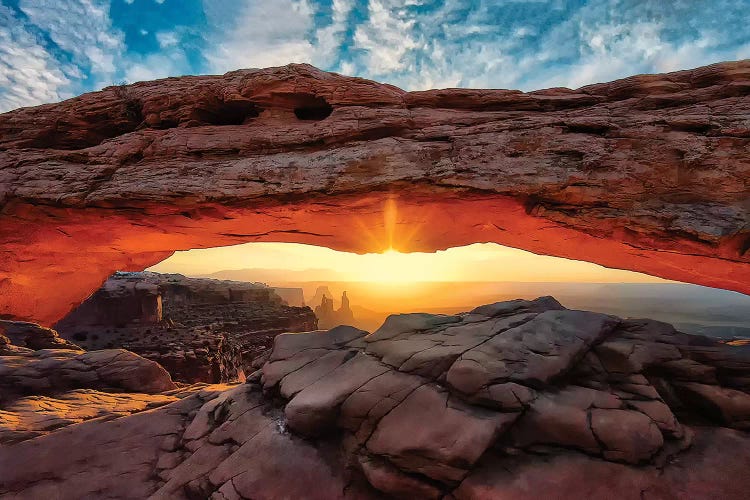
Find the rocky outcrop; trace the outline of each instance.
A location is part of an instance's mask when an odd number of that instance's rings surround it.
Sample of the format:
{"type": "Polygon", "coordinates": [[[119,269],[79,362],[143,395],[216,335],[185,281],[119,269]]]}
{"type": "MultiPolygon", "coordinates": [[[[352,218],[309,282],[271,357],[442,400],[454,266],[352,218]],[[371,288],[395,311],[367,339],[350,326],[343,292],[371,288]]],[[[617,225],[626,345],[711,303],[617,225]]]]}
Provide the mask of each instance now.
{"type": "MultiPolygon", "coordinates": [[[[342,294],[341,305],[338,309],[334,309],[334,304],[333,299],[328,297],[325,293],[321,293],[321,300],[319,305],[315,308],[314,312],[318,320],[318,326],[322,329],[329,329],[341,325],[352,325],[355,321],[354,315],[351,309],[346,290],[342,294]]],[[[327,287],[319,287],[318,291],[324,288],[327,293],[327,287]]]]}
{"type": "Polygon", "coordinates": [[[177,274],[164,274],[149,272],[117,272],[112,275],[95,293],[77,308],[56,324],[59,328],[68,330],[90,326],[121,327],[137,325],[158,325],[164,320],[191,322],[201,321],[189,316],[187,309],[197,306],[218,306],[230,304],[237,308],[243,305],[267,305],[278,306],[282,304],[282,299],[275,294],[273,290],[263,284],[202,278],[192,278],[177,274]]]}
{"type": "MultiPolygon", "coordinates": [[[[134,328],[120,329],[116,331],[117,337],[110,338],[109,343],[136,353],[163,366],[169,373],[173,380],[184,383],[219,383],[243,380],[247,368],[243,359],[243,352],[240,346],[230,338],[227,332],[213,331],[210,326],[202,327],[187,327],[167,323],[153,328],[134,328]]],[[[262,335],[260,340],[265,345],[272,345],[273,336],[262,335]]],[[[248,364],[252,362],[253,356],[249,356],[248,364]]]]}
{"type": "Polygon", "coordinates": [[[126,393],[111,393],[88,389],[77,389],[54,396],[24,396],[0,408],[0,445],[6,445],[49,434],[69,425],[77,424],[92,419],[114,419],[170,403],[179,400],[176,396],[164,394],[126,393]]]}
{"type": "Polygon", "coordinates": [[[0,401],[4,402],[26,394],[37,395],[54,394],[77,388],[89,388],[126,392],[157,393],[176,388],[169,375],[159,364],[125,350],[116,349],[86,352],[69,350],[49,349],[34,351],[25,349],[0,356],[0,401]]]}
{"type": "Polygon", "coordinates": [[[408,314],[392,316],[373,334],[344,326],[325,332],[279,335],[267,362],[243,384],[221,392],[204,391],[162,407],[107,422],[90,421],[0,449],[0,489],[5,498],[32,498],[51,491],[63,499],[101,494],[121,498],[353,498],[432,498],[483,499],[582,498],[673,499],[745,498],[749,484],[743,472],[750,462],[750,437],[745,431],[750,413],[750,353],[744,348],[681,333],[662,323],[566,309],[549,296],[532,301],[519,300],[488,305],[457,315],[408,314]],[[65,461],[58,457],[58,450],[67,450],[65,461]],[[38,449],[50,451],[39,460],[38,449]]]}
{"type": "Polygon", "coordinates": [[[102,287],[76,309],[55,325],[63,336],[79,343],[88,349],[124,348],[157,362],[168,370],[174,380],[187,383],[219,383],[243,379],[253,360],[272,346],[274,336],[282,332],[309,331],[318,328],[314,313],[307,307],[290,307],[269,287],[256,283],[185,277],[180,274],[138,273],[116,273],[106,281],[102,287]]]}
{"type": "Polygon", "coordinates": [[[12,344],[8,337],[0,334],[0,447],[53,433],[65,427],[90,420],[111,420],[168,404],[203,390],[203,386],[176,387],[168,373],[156,363],[128,351],[117,349],[85,352],[76,346],[68,345],[51,330],[33,324],[4,322],[5,331],[21,342],[28,337],[33,343],[44,342],[49,344],[38,350],[12,344]]]}
{"type": "Polygon", "coordinates": [[[48,349],[59,349],[82,350],[80,346],[60,337],[57,331],[39,325],[34,323],[7,321],[0,320],[0,337],[5,337],[8,339],[7,344],[12,344],[16,346],[33,350],[48,349]]]}
{"type": "Polygon", "coordinates": [[[750,61],[739,61],[661,75],[642,75],[574,90],[558,88],[532,92],[457,89],[406,92],[389,85],[323,72],[306,65],[232,72],[222,76],[183,77],[110,88],[56,104],[20,109],[0,116],[0,313],[6,319],[34,319],[48,326],[61,318],[117,269],[142,270],[178,250],[255,241],[300,242],[351,251],[428,251],[477,242],[492,242],[715,287],[750,293],[750,265],[747,193],[750,174],[748,112],[750,108],[750,61]]]}
{"type": "Polygon", "coordinates": [[[163,407],[112,420],[96,419],[69,426],[52,433],[11,445],[0,446],[0,498],[44,498],[48,496],[64,499],[100,498],[103,492],[113,498],[145,499],[154,489],[155,464],[164,456],[158,466],[165,467],[169,462],[169,452],[178,446],[186,424],[204,403],[226,390],[226,386],[218,388],[209,386],[193,395],[163,407]],[[41,448],[45,454],[38,453],[41,448]]]}

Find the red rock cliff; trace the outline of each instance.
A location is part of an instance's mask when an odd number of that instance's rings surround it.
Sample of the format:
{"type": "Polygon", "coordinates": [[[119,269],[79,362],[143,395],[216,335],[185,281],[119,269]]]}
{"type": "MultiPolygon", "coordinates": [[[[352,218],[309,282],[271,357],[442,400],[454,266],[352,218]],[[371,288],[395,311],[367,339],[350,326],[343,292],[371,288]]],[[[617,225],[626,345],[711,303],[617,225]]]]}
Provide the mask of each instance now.
{"type": "Polygon", "coordinates": [[[306,65],[232,72],[222,76],[182,77],[107,89],[56,104],[27,108],[0,115],[0,317],[55,322],[100,285],[115,270],[140,270],[167,257],[175,250],[259,241],[303,242],[356,252],[378,251],[392,246],[403,251],[428,251],[476,242],[495,242],[545,254],[574,258],[701,284],[750,293],[750,157],[750,60],[661,75],[643,75],[574,90],[554,89],[532,92],[451,89],[409,93],[388,85],[324,72],[306,65]]]}

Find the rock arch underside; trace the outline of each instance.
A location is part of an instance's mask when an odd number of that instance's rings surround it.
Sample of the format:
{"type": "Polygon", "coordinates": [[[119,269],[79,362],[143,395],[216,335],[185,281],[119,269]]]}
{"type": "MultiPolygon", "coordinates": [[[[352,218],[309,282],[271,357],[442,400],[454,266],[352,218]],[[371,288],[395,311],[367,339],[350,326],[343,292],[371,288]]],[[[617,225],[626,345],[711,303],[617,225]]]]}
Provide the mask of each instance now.
{"type": "MultiPolygon", "coordinates": [[[[178,250],[259,241],[303,242],[351,251],[429,251],[476,242],[497,243],[750,294],[750,60],[661,75],[640,76],[582,88],[529,92],[455,89],[414,92],[299,65],[214,76],[173,78],[107,89],[59,103],[0,114],[0,498],[349,499],[410,498],[469,500],[495,498],[747,499],[750,452],[750,344],[684,334],[664,323],[568,309],[551,297],[491,303],[457,315],[393,314],[373,333],[346,326],[302,334],[280,333],[260,355],[242,361],[244,384],[236,365],[219,384],[183,382],[166,361],[210,360],[212,344],[175,344],[175,321],[147,324],[150,341],[166,348],[156,354],[120,344],[87,351],[54,330],[14,319],[53,324],[88,296],[115,270],[142,270],[178,250]]],[[[218,298],[219,281],[124,272],[107,281],[104,291],[141,290],[159,312],[166,279],[171,287],[206,286],[218,298]]],[[[220,346],[235,357],[246,354],[224,333],[211,331],[220,346]]],[[[247,284],[243,297],[272,297],[265,287],[247,284]]]]}
{"type": "Polygon", "coordinates": [[[382,251],[391,244],[400,251],[428,251],[477,242],[490,242],[746,293],[750,292],[750,60],[660,75],[637,76],[573,90],[558,88],[532,92],[456,89],[407,92],[386,84],[324,72],[307,65],[230,72],[222,76],[181,77],[109,88],[55,104],[19,109],[0,116],[0,316],[51,324],[88,296],[114,270],[140,270],[167,257],[176,250],[259,241],[301,242],[356,252],[382,251]],[[382,214],[389,203],[397,208],[391,222],[382,214]]]}

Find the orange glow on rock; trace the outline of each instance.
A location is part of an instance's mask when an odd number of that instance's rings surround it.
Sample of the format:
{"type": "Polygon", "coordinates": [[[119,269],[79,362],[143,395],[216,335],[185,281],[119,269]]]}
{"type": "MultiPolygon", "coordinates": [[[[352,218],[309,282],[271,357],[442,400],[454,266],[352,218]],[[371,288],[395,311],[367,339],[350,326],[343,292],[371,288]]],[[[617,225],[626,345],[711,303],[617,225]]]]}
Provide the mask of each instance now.
{"type": "Polygon", "coordinates": [[[534,215],[516,198],[445,191],[437,197],[434,186],[428,191],[413,187],[399,192],[333,196],[305,201],[241,207],[213,205],[189,208],[157,206],[137,211],[92,208],[79,210],[21,205],[13,207],[18,216],[0,229],[0,240],[8,242],[0,255],[0,308],[0,316],[52,324],[87,297],[115,270],[142,270],[170,256],[176,250],[232,245],[252,241],[297,242],[357,253],[380,253],[391,247],[401,252],[428,252],[479,242],[493,242],[542,254],[589,261],[609,267],[638,271],[665,278],[750,293],[750,266],[740,262],[692,254],[689,246],[698,244],[687,240],[661,241],[662,250],[644,250],[630,243],[628,234],[589,235],[534,215]]]}

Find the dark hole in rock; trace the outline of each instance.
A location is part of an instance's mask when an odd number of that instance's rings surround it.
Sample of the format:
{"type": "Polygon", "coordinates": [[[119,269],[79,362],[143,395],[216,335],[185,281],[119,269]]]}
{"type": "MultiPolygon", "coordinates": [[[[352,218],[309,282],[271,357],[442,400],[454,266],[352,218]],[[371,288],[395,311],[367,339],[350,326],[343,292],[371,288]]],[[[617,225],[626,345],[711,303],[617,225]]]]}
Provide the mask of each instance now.
{"type": "Polygon", "coordinates": [[[213,109],[196,109],[193,114],[195,119],[204,124],[211,125],[242,125],[248,120],[259,116],[260,110],[255,103],[248,101],[235,101],[231,102],[222,102],[213,109]]]}
{"type": "Polygon", "coordinates": [[[741,256],[745,255],[749,250],[750,252],[750,237],[749,235],[741,245],[739,249],[739,255],[741,256]]]}
{"type": "Polygon", "coordinates": [[[323,98],[314,96],[310,96],[305,98],[302,104],[294,108],[294,113],[297,118],[301,120],[318,121],[325,119],[332,113],[333,109],[331,105],[323,98]]]}
{"type": "Polygon", "coordinates": [[[72,335],[74,340],[79,341],[83,341],[87,340],[88,336],[88,332],[77,332],[72,335]]]}
{"type": "Polygon", "coordinates": [[[158,129],[163,129],[176,128],[178,125],[178,121],[173,119],[162,119],[158,124],[154,124],[151,128],[158,129]]]}

